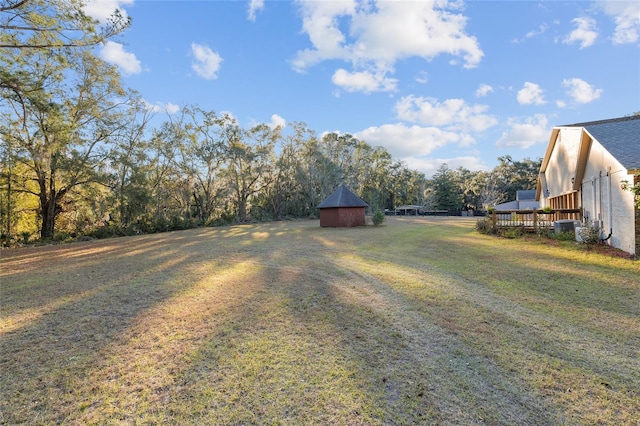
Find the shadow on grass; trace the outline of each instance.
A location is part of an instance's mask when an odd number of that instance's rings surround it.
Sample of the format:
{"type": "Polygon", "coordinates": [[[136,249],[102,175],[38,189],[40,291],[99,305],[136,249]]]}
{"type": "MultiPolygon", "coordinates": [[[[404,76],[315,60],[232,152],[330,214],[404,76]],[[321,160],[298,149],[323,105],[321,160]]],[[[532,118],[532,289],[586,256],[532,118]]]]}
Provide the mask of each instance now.
{"type": "Polygon", "coordinates": [[[452,424],[553,422],[555,410],[538,402],[535,393],[510,383],[511,379],[472,348],[431,321],[418,306],[418,302],[392,289],[382,282],[336,262],[341,250],[324,237],[341,231],[319,232],[311,230],[292,241],[288,235],[285,244],[275,243],[271,237],[261,250],[252,250],[253,262],[260,266],[260,274],[253,278],[260,283],[239,309],[227,313],[223,322],[213,329],[203,345],[189,356],[162,399],[168,402],[167,408],[175,418],[192,423],[269,423],[396,424],[437,423],[452,424]],[[328,241],[329,247],[314,240],[328,241]]]}
{"type": "MultiPolygon", "coordinates": [[[[613,357],[597,367],[598,347],[581,358],[578,345],[565,348],[569,329],[542,321],[543,312],[527,299],[525,289],[504,291],[489,279],[492,272],[479,270],[479,279],[470,278],[468,271],[481,265],[452,257],[464,252],[462,243],[427,233],[406,221],[398,221],[404,228],[387,232],[384,228],[320,229],[316,223],[281,223],[197,230],[125,240],[112,247],[105,246],[98,256],[66,250],[54,260],[70,259],[66,266],[53,265],[59,277],[61,303],[42,315],[24,319],[13,331],[3,335],[2,385],[3,395],[1,423],[123,423],[226,424],[430,424],[554,424],[572,422],[576,405],[554,388],[564,384],[563,369],[575,374],[628,374],[629,356],[622,355],[623,369],[612,370],[613,357]],[[555,378],[559,383],[540,383],[555,378]]],[[[2,281],[11,292],[13,315],[48,306],[47,286],[38,285],[37,265],[2,281]]],[[[607,336],[576,335],[601,343],[607,336]]],[[[439,232],[443,222],[423,222],[439,232]]],[[[521,270],[523,266],[514,260],[506,270],[521,270]]],[[[619,383],[636,383],[638,379],[623,377],[619,383]]],[[[518,286],[514,276],[508,286],[518,286]]]]}
{"type": "MultiPolygon", "coordinates": [[[[177,294],[187,291],[193,283],[190,268],[204,260],[214,265],[223,260],[214,250],[198,254],[199,260],[172,242],[177,233],[114,239],[92,243],[21,250],[3,256],[2,301],[2,356],[0,366],[2,390],[0,423],[60,422],[77,410],[76,387],[79,380],[97,366],[101,368],[104,350],[114,344],[145,315],[177,294]]],[[[204,230],[199,233],[190,232],[189,242],[209,243],[225,230],[204,230]]]]}

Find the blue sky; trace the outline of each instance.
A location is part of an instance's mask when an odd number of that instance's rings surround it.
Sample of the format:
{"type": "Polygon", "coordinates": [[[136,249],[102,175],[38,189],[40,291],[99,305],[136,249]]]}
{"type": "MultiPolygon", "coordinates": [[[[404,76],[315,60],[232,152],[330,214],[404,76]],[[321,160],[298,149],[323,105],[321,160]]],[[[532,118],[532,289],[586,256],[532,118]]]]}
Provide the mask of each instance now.
{"type": "Polygon", "coordinates": [[[298,1],[196,1],[96,0],[87,4],[87,13],[101,20],[116,8],[132,18],[132,26],[115,40],[97,48],[98,55],[121,68],[125,85],[138,91],[161,119],[187,105],[232,114],[244,128],[259,123],[285,125],[299,120],[319,134],[329,131],[350,133],[374,146],[383,146],[397,159],[429,176],[444,162],[451,168],[486,170],[495,167],[498,156],[509,155],[516,160],[542,157],[553,126],[618,117],[640,111],[640,2],[632,1],[451,1],[376,1],[372,0],[298,1]]]}

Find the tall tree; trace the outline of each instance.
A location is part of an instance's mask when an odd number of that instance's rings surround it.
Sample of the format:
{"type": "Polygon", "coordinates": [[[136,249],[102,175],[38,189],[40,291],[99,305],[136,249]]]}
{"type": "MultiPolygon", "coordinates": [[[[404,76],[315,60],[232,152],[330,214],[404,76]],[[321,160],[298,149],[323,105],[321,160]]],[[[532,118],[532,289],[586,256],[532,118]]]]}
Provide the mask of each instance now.
{"type": "Polygon", "coordinates": [[[455,171],[450,169],[446,164],[442,164],[431,179],[430,185],[433,190],[437,209],[447,210],[451,211],[460,210],[463,206],[463,194],[461,189],[459,177],[455,171]]]}
{"type": "Polygon", "coordinates": [[[362,174],[364,182],[360,191],[362,198],[368,202],[372,210],[381,210],[387,208],[393,208],[394,206],[388,204],[393,186],[390,179],[393,160],[390,154],[383,147],[375,147],[369,151],[369,155],[366,158],[366,167],[362,174]]]}
{"type": "Polygon", "coordinates": [[[14,177],[14,170],[13,149],[9,144],[4,142],[0,144],[0,157],[2,160],[0,164],[0,235],[2,235],[2,240],[10,241],[15,220],[14,210],[15,196],[12,190],[12,186],[14,177]]]}
{"type": "Polygon", "coordinates": [[[108,158],[108,169],[110,173],[110,187],[113,192],[114,200],[112,204],[117,211],[117,217],[111,217],[117,220],[120,225],[126,227],[146,214],[152,198],[152,190],[149,183],[150,173],[150,160],[149,156],[150,144],[148,132],[153,114],[145,103],[139,98],[132,98],[121,121],[121,130],[113,137],[108,158]]]}
{"type": "Polygon", "coordinates": [[[286,216],[300,217],[309,215],[315,207],[307,191],[308,175],[306,168],[306,162],[303,156],[304,148],[308,141],[315,138],[315,134],[304,123],[295,122],[290,125],[292,131],[279,140],[279,145],[276,150],[278,152],[273,171],[271,184],[267,186],[263,192],[262,204],[265,211],[271,218],[280,219],[286,216]]]}
{"type": "Polygon", "coordinates": [[[280,136],[280,128],[272,129],[265,124],[260,124],[246,131],[240,128],[237,123],[231,116],[225,115],[221,123],[224,129],[225,141],[226,171],[229,181],[229,187],[234,208],[235,220],[240,223],[248,221],[251,205],[251,201],[254,196],[268,187],[272,180],[272,169],[274,162],[274,147],[280,136]]]}
{"type": "Polygon", "coordinates": [[[76,187],[103,180],[100,170],[107,153],[105,147],[119,127],[120,107],[126,95],[119,82],[119,75],[116,70],[87,51],[62,51],[55,55],[48,51],[34,51],[24,52],[29,57],[24,59],[25,75],[29,75],[29,91],[19,93],[13,90],[2,90],[2,96],[7,102],[7,107],[1,109],[0,135],[5,142],[13,147],[13,160],[24,165],[29,169],[29,177],[36,185],[36,189],[30,186],[14,189],[36,195],[40,202],[41,238],[52,238],[54,232],[56,216],[60,213],[63,199],[76,187]]]}
{"type": "Polygon", "coordinates": [[[196,107],[186,109],[191,121],[188,127],[189,154],[188,159],[195,178],[195,187],[193,192],[194,202],[197,217],[203,223],[212,218],[218,198],[225,192],[220,172],[225,159],[224,154],[224,148],[221,136],[220,119],[213,111],[205,111],[196,107]]]}
{"type": "Polygon", "coordinates": [[[511,156],[507,155],[498,158],[499,164],[492,170],[490,180],[495,183],[497,189],[503,196],[503,200],[516,200],[516,191],[521,190],[535,189],[541,164],[541,159],[533,160],[526,158],[521,161],[514,161],[511,156]]]}
{"type": "MultiPolygon", "coordinates": [[[[56,181],[62,177],[54,170],[65,170],[77,177],[70,180],[80,182],[87,177],[81,177],[78,167],[73,170],[72,163],[84,162],[82,154],[86,150],[73,148],[80,136],[90,125],[86,114],[91,107],[89,103],[77,98],[75,107],[70,97],[64,98],[66,91],[84,91],[79,82],[81,64],[89,65],[88,47],[101,44],[130,26],[130,19],[116,10],[107,22],[99,23],[84,13],[84,2],[80,0],[0,0],[0,97],[4,102],[0,103],[2,143],[10,154],[6,172],[20,170],[20,174],[7,173],[7,209],[10,217],[14,206],[10,203],[14,196],[12,192],[37,194],[40,201],[41,232],[48,237],[52,236],[57,204],[77,185],[57,187],[56,181]],[[70,74],[77,80],[69,87],[64,87],[70,74]],[[27,180],[23,171],[25,167],[33,174],[27,180]],[[68,153],[74,158],[65,158],[68,153]]],[[[106,75],[115,73],[111,68],[106,75]]]]}
{"type": "Polygon", "coordinates": [[[320,140],[314,137],[308,140],[303,150],[303,156],[306,160],[307,184],[307,193],[311,203],[314,207],[330,194],[343,180],[344,176],[343,172],[339,165],[333,160],[326,147],[327,140],[332,141],[325,136],[320,140]]]}
{"type": "Polygon", "coordinates": [[[486,172],[478,171],[473,172],[460,166],[456,171],[458,175],[463,196],[463,208],[465,209],[478,210],[482,208],[482,193],[485,188],[486,172]]]}
{"type": "Polygon", "coordinates": [[[176,167],[180,171],[179,178],[183,183],[182,193],[187,197],[181,200],[185,207],[184,213],[196,218],[200,223],[204,223],[212,218],[218,200],[225,191],[222,175],[222,168],[225,161],[225,150],[224,143],[226,130],[224,119],[217,116],[214,111],[206,111],[196,105],[183,108],[181,113],[175,118],[170,117],[163,125],[157,135],[173,152],[172,158],[176,167]]]}
{"type": "Polygon", "coordinates": [[[58,49],[64,47],[79,47],[94,46],[104,42],[127,28],[130,24],[130,18],[116,9],[107,21],[101,24],[87,15],[84,11],[85,1],[79,0],[0,0],[0,49],[58,49]]]}

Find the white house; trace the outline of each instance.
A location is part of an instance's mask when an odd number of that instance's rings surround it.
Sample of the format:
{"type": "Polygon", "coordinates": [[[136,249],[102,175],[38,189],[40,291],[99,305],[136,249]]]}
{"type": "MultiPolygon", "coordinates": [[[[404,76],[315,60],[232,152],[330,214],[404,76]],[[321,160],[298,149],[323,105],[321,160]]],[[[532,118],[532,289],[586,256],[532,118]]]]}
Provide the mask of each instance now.
{"type": "Polygon", "coordinates": [[[600,237],[609,244],[632,254],[640,254],[640,213],[634,205],[634,194],[623,188],[625,182],[632,184],[639,181],[635,174],[640,171],[640,115],[613,119],[554,127],[541,166],[535,198],[540,201],[541,207],[549,206],[555,209],[564,208],[582,208],[586,224],[599,227],[600,237]]]}

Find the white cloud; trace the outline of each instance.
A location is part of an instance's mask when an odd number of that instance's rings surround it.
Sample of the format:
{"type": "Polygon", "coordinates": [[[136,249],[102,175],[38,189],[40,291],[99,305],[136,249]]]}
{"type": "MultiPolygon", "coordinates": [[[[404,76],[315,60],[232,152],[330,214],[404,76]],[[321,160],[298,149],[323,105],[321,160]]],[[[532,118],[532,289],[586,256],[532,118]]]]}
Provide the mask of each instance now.
{"type": "Polygon", "coordinates": [[[383,1],[376,3],[377,9],[370,13],[359,13],[352,17],[353,21],[351,32],[359,36],[350,49],[358,59],[367,59],[389,63],[402,58],[417,56],[430,60],[442,54],[447,54],[464,59],[465,67],[472,68],[478,65],[483,55],[476,38],[464,34],[467,17],[444,10],[445,3],[415,2],[395,2],[383,1]]]}
{"type": "Polygon", "coordinates": [[[544,101],[543,91],[538,84],[533,83],[529,82],[525,82],[523,88],[517,92],[517,98],[518,102],[522,105],[530,105],[528,104],[542,105],[546,103],[545,99],[544,101]]]}
{"type": "Polygon", "coordinates": [[[537,144],[543,144],[548,142],[549,133],[548,120],[546,116],[542,114],[536,114],[535,116],[527,118],[524,122],[520,122],[514,119],[509,119],[508,123],[509,129],[502,134],[500,138],[495,144],[499,147],[518,147],[525,149],[537,144]]]}
{"type": "Polygon", "coordinates": [[[442,158],[411,157],[402,159],[410,169],[424,173],[427,178],[431,178],[443,164],[447,164],[448,169],[455,169],[462,167],[470,171],[489,170],[488,166],[482,162],[481,158],[474,156],[460,156],[462,157],[442,158]]]}
{"type": "Polygon", "coordinates": [[[533,38],[546,32],[548,28],[548,24],[541,24],[538,28],[537,30],[532,30],[525,34],[525,36],[523,39],[517,38],[511,40],[511,43],[517,44],[525,41],[525,39],[533,38]]]}
{"type": "Polygon", "coordinates": [[[271,117],[271,122],[267,125],[271,128],[274,129],[278,127],[284,128],[286,125],[286,120],[277,114],[273,114],[271,117]]]}
{"type": "Polygon", "coordinates": [[[343,60],[353,64],[353,71],[347,72],[353,74],[366,70],[370,75],[392,72],[396,61],[411,57],[419,57],[430,60],[444,53],[462,59],[466,68],[472,68],[478,65],[483,55],[476,38],[464,33],[467,17],[455,12],[460,6],[456,3],[369,1],[315,1],[301,0],[299,4],[303,20],[302,30],[309,36],[312,47],[297,52],[296,56],[292,61],[293,68],[300,72],[325,60],[343,60]]]}
{"type": "Polygon", "coordinates": [[[85,0],[85,3],[83,7],[84,12],[89,16],[97,20],[101,23],[106,23],[111,15],[117,10],[118,10],[124,18],[128,15],[122,6],[131,5],[135,2],[132,0],[85,0]]]}
{"type": "Polygon", "coordinates": [[[170,103],[172,102],[167,102],[164,106],[165,111],[167,111],[167,114],[174,114],[180,111],[180,106],[170,103]]]}
{"type": "Polygon", "coordinates": [[[366,142],[370,145],[383,147],[391,154],[393,158],[404,162],[409,168],[423,173],[428,177],[432,176],[444,162],[451,168],[463,167],[471,170],[487,170],[488,168],[482,161],[479,155],[466,149],[466,155],[452,158],[432,158],[427,156],[436,150],[450,145],[467,146],[474,143],[473,138],[468,134],[443,130],[433,126],[425,127],[416,125],[408,126],[401,123],[387,124],[377,127],[370,127],[354,134],[354,137],[366,142]]]}
{"type": "Polygon", "coordinates": [[[445,146],[449,144],[467,144],[470,142],[466,136],[453,132],[444,131],[435,127],[423,127],[415,125],[409,127],[400,123],[395,124],[387,124],[377,127],[370,127],[354,134],[355,137],[366,142],[372,146],[383,146],[395,158],[404,158],[424,156],[430,153],[434,150],[445,146]]]}
{"type": "Polygon", "coordinates": [[[567,93],[576,103],[585,104],[591,102],[599,98],[602,92],[602,89],[596,89],[584,80],[577,78],[563,80],[562,85],[567,88],[567,93]]]}
{"type": "Polygon", "coordinates": [[[191,47],[191,51],[195,59],[195,60],[192,64],[192,68],[196,73],[199,76],[206,79],[217,79],[217,73],[223,60],[219,54],[212,51],[209,47],[195,43],[192,43],[191,47]]]}
{"type": "Polygon", "coordinates": [[[176,113],[181,110],[179,106],[170,102],[165,103],[157,102],[152,104],[146,101],[143,101],[147,110],[154,113],[165,112],[171,115],[176,113]]]}
{"type": "Polygon", "coordinates": [[[481,84],[477,90],[476,93],[476,97],[484,97],[488,95],[488,93],[493,92],[494,90],[492,86],[485,84],[481,84]]]}
{"type": "Polygon", "coordinates": [[[117,65],[127,75],[137,74],[142,71],[141,62],[136,58],[135,54],[125,51],[122,45],[111,41],[107,41],[100,50],[99,54],[102,59],[111,64],[117,65]]]}
{"type": "Polygon", "coordinates": [[[345,37],[338,27],[338,17],[342,15],[349,15],[355,13],[355,4],[351,2],[331,1],[323,1],[319,2],[300,2],[303,18],[303,31],[308,34],[314,49],[307,49],[297,52],[297,56],[292,62],[294,69],[300,71],[328,59],[349,59],[348,50],[342,46],[345,37]]]}
{"type": "Polygon", "coordinates": [[[257,12],[264,9],[264,0],[250,0],[248,10],[248,19],[251,21],[255,21],[257,12]]]}
{"type": "Polygon", "coordinates": [[[579,41],[581,49],[593,45],[598,36],[598,33],[596,27],[596,21],[590,17],[580,17],[572,19],[572,22],[578,27],[570,33],[563,41],[566,44],[572,44],[579,41]]]}
{"type": "Polygon", "coordinates": [[[471,156],[466,147],[465,156],[445,160],[427,157],[436,150],[452,145],[459,147],[465,147],[475,144],[474,134],[480,133],[494,126],[498,123],[496,118],[486,113],[489,108],[485,105],[468,105],[463,99],[450,99],[440,102],[435,98],[411,96],[404,97],[397,102],[395,108],[399,120],[417,124],[394,123],[365,129],[353,135],[373,146],[382,146],[395,158],[402,160],[411,168],[430,175],[444,162],[473,170],[485,169],[478,156],[471,156]]]}
{"type": "Polygon", "coordinates": [[[180,107],[177,105],[169,102],[165,104],[165,109],[168,114],[174,114],[180,111],[180,107]]]}
{"type": "Polygon", "coordinates": [[[618,44],[634,43],[638,41],[640,37],[640,2],[634,1],[629,1],[607,0],[595,2],[596,6],[601,8],[605,14],[613,17],[616,27],[612,39],[613,43],[618,44]]]}
{"type": "Polygon", "coordinates": [[[548,28],[549,27],[545,24],[541,24],[538,29],[539,30],[533,30],[529,32],[524,36],[527,38],[531,38],[544,33],[548,28]]]}
{"type": "Polygon", "coordinates": [[[397,115],[400,120],[427,125],[438,126],[442,126],[451,131],[476,132],[482,132],[497,124],[496,118],[485,113],[489,107],[485,105],[467,105],[465,101],[461,99],[448,99],[440,103],[437,99],[432,98],[416,97],[412,95],[401,98],[397,103],[395,107],[397,115]]]}
{"type": "Polygon", "coordinates": [[[397,84],[397,80],[395,79],[385,77],[385,73],[381,72],[374,74],[368,71],[356,72],[350,72],[343,69],[337,69],[332,78],[333,83],[338,86],[349,92],[354,92],[359,91],[367,93],[382,91],[392,91],[396,89],[397,84]]]}
{"type": "Polygon", "coordinates": [[[417,82],[421,84],[426,84],[428,81],[428,73],[424,71],[420,71],[422,72],[419,72],[415,79],[416,81],[417,82]]]}

